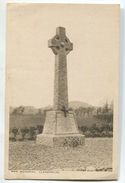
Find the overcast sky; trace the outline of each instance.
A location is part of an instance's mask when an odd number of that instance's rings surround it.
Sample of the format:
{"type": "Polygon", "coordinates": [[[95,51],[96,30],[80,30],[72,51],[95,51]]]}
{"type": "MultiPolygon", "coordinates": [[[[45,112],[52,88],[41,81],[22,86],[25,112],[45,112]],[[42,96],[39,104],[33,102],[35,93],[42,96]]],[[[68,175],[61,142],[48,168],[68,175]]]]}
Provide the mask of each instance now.
{"type": "Polygon", "coordinates": [[[68,89],[69,101],[82,101],[94,105],[99,105],[106,100],[112,100],[115,95],[115,91],[118,86],[118,79],[119,45],[119,13],[117,5],[62,5],[56,6],[58,5],[22,4],[16,4],[14,5],[9,5],[8,9],[7,26],[7,56],[8,78],[8,84],[9,102],[11,106],[27,105],[30,106],[42,107],[53,103],[54,73],[54,67],[55,57],[52,51],[48,46],[48,40],[54,36],[56,31],[56,27],[61,26],[66,27],[66,33],[71,42],[73,42],[73,51],[70,52],[67,58],[68,70],[68,89]]]}

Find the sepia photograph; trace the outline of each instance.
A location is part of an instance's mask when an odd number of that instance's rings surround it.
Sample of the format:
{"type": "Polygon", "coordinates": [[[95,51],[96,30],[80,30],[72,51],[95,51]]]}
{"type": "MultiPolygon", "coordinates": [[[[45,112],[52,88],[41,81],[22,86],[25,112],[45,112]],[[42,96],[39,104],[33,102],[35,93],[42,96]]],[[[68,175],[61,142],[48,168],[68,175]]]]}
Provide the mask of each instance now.
{"type": "Polygon", "coordinates": [[[5,163],[5,179],[51,179],[84,180],[116,180],[118,177],[118,168],[119,164],[118,159],[119,127],[119,38],[120,10],[120,5],[82,4],[47,4],[9,3],[7,6],[7,25],[6,58],[6,124],[5,129],[6,137],[5,150],[6,154],[5,163]]]}

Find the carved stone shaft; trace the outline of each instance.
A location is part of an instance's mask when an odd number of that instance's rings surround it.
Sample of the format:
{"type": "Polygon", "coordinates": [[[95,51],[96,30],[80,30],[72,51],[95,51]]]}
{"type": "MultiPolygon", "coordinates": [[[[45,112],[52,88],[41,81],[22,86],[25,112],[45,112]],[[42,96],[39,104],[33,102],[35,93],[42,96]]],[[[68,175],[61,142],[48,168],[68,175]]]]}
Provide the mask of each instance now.
{"type": "Polygon", "coordinates": [[[65,32],[65,28],[61,27],[58,27],[56,30],[56,35],[51,39],[50,39],[48,44],[49,46],[52,50],[55,55],[55,73],[54,90],[54,110],[62,110],[64,107],[67,111],[68,109],[68,94],[67,77],[67,60],[66,58],[68,53],[73,49],[73,45],[67,37],[66,38],[65,32]]]}
{"type": "Polygon", "coordinates": [[[67,110],[68,108],[68,94],[67,77],[67,68],[66,55],[58,54],[60,55],[56,55],[55,62],[55,74],[54,91],[54,109],[57,110],[62,110],[62,109],[64,105],[67,110]]]}

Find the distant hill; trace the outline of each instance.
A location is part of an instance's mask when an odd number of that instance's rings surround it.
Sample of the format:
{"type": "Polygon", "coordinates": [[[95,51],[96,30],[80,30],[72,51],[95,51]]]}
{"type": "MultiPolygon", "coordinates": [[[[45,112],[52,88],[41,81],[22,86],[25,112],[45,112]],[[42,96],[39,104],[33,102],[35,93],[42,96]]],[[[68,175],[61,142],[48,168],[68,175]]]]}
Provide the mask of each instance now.
{"type": "MultiPolygon", "coordinates": [[[[14,108],[15,107],[10,107],[10,114],[11,114],[15,111],[20,114],[28,114],[26,115],[31,114],[36,114],[40,112],[40,111],[43,112],[45,110],[51,110],[53,106],[51,105],[46,106],[41,108],[37,108],[32,106],[21,106],[14,108]]],[[[77,101],[73,101],[69,102],[69,107],[75,110],[76,109],[78,109],[79,107],[88,108],[86,107],[91,107],[93,106],[88,104],[88,103],[77,101]]]]}
{"type": "MultiPolygon", "coordinates": [[[[76,109],[78,109],[80,107],[86,108],[91,106],[92,108],[92,105],[90,105],[87,103],[79,101],[70,101],[69,104],[69,108],[76,109]]],[[[47,110],[52,109],[53,106],[51,105],[49,105],[43,108],[40,109],[44,110],[47,110]]]]}

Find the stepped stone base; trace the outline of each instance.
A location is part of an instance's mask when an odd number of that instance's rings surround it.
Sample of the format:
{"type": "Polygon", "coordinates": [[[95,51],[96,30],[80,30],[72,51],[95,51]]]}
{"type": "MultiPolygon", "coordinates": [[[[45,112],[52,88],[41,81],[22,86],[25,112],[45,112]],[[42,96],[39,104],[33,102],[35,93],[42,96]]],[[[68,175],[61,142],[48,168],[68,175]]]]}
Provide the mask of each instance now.
{"type": "Polygon", "coordinates": [[[78,146],[86,144],[85,143],[85,136],[80,134],[76,134],[64,135],[53,135],[55,136],[49,135],[41,134],[37,136],[37,140],[36,143],[47,146],[56,147],[56,146],[59,147],[74,147],[78,146]]]}
{"type": "Polygon", "coordinates": [[[46,118],[44,126],[43,133],[39,135],[37,135],[36,143],[41,144],[47,146],[57,146],[61,147],[66,146],[70,146],[74,147],[80,145],[84,145],[85,141],[85,136],[81,134],[80,133],[78,129],[78,128],[73,111],[68,112],[65,116],[63,111],[48,111],[46,115],[46,118]]]}

